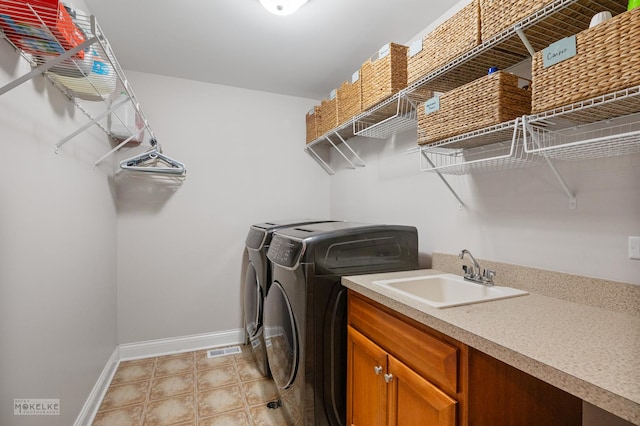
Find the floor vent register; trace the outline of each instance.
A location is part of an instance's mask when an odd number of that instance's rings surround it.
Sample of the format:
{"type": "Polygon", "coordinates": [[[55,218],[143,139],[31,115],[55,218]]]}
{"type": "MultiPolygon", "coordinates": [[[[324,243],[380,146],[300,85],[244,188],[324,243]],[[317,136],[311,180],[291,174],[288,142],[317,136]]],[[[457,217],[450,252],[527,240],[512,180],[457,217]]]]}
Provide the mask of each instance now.
{"type": "Polygon", "coordinates": [[[239,346],[231,346],[233,347],[229,347],[217,349],[212,349],[207,351],[207,356],[208,358],[212,358],[230,355],[236,354],[240,354],[241,350],[239,346]]]}

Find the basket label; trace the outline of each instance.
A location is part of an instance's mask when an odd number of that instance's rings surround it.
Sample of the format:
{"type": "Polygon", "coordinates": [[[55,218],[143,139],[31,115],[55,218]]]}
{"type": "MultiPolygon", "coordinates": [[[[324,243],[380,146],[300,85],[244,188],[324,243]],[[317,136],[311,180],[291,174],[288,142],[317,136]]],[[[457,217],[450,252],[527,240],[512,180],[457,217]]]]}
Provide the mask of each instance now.
{"type": "Polygon", "coordinates": [[[334,89],[330,92],[329,99],[331,100],[335,99],[337,95],[337,93],[336,89],[334,89]]]}
{"type": "Polygon", "coordinates": [[[351,84],[353,84],[359,80],[359,69],[352,74],[351,80],[351,84]]]}
{"type": "Polygon", "coordinates": [[[307,114],[309,115],[313,115],[315,112],[315,107],[313,108],[311,108],[308,112],[307,114]]]}
{"type": "Polygon", "coordinates": [[[419,39],[411,43],[409,47],[408,56],[411,57],[415,56],[417,54],[422,51],[423,45],[422,41],[423,40],[419,39]]]}
{"type": "Polygon", "coordinates": [[[371,58],[371,62],[376,62],[376,61],[385,57],[389,55],[390,51],[390,43],[387,43],[387,44],[380,48],[378,52],[373,56],[371,58]]]}
{"type": "Polygon", "coordinates": [[[577,52],[576,47],[576,36],[574,35],[560,40],[550,45],[542,51],[543,59],[543,67],[547,68],[558,63],[575,56],[577,52]]]}
{"type": "Polygon", "coordinates": [[[440,109],[440,100],[439,96],[435,96],[427,100],[424,104],[424,111],[425,115],[428,115],[437,111],[440,109]]]}

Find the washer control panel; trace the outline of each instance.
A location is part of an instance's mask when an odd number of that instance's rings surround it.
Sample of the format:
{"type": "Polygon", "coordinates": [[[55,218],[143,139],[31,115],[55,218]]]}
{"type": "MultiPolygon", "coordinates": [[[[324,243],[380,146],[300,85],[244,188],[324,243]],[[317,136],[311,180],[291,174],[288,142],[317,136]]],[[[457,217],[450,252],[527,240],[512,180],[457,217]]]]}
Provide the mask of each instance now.
{"type": "Polygon", "coordinates": [[[261,249],[265,239],[266,234],[266,230],[259,229],[252,227],[249,232],[245,241],[246,247],[257,250],[261,249]]]}
{"type": "Polygon", "coordinates": [[[304,245],[301,241],[292,240],[278,235],[275,235],[272,240],[266,256],[273,262],[284,267],[290,268],[294,267],[298,262],[303,251],[304,245]]]}

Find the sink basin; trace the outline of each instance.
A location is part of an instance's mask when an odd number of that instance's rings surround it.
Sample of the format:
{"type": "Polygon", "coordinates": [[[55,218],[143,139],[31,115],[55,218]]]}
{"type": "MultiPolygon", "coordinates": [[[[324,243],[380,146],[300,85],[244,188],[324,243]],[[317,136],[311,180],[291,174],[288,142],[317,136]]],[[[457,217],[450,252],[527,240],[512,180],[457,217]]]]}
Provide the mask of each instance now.
{"type": "Polygon", "coordinates": [[[528,292],[508,287],[496,286],[487,286],[467,281],[462,277],[452,274],[438,274],[407,278],[373,281],[373,284],[381,286],[437,308],[441,308],[471,304],[527,295],[528,292]]]}

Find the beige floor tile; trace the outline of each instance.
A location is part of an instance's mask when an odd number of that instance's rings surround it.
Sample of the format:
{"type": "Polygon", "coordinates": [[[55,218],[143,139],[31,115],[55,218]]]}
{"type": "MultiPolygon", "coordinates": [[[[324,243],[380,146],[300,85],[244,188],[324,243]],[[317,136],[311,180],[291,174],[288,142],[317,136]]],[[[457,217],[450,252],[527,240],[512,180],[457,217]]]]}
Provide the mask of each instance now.
{"type": "Polygon", "coordinates": [[[192,395],[188,395],[150,402],[147,407],[143,424],[145,426],[162,426],[175,425],[185,423],[189,423],[195,424],[196,420],[195,413],[194,400],[192,395]]]}
{"type": "MultiPolygon", "coordinates": [[[[265,403],[278,399],[279,393],[273,381],[262,376],[255,363],[249,346],[241,346],[242,353],[212,358],[208,358],[206,350],[121,362],[94,420],[93,426],[222,426],[226,425],[239,426],[250,425],[289,426],[284,409],[269,410],[265,403]]],[[[283,400],[291,395],[283,394],[283,400]]]]}
{"type": "Polygon", "coordinates": [[[242,387],[248,403],[251,405],[256,405],[268,402],[277,399],[279,395],[275,383],[269,379],[262,379],[255,381],[242,383],[242,387]]]}
{"type": "Polygon", "coordinates": [[[180,358],[189,358],[193,359],[194,355],[194,352],[182,352],[180,353],[179,353],[167,355],[156,357],[156,360],[161,361],[180,358]]]}
{"type": "Polygon", "coordinates": [[[195,353],[196,361],[196,365],[198,370],[202,370],[206,369],[215,368],[220,366],[234,363],[234,357],[230,355],[210,358],[207,357],[207,351],[199,351],[195,353]]]}
{"type": "Polygon", "coordinates": [[[139,360],[135,361],[125,361],[120,364],[112,380],[111,385],[114,385],[133,382],[137,381],[148,380],[150,379],[154,368],[154,359],[143,361],[139,360]]]}
{"type": "Polygon", "coordinates": [[[250,381],[264,378],[264,376],[257,366],[255,362],[237,362],[237,368],[241,381],[250,381]]]}
{"type": "Polygon", "coordinates": [[[224,414],[208,418],[203,419],[199,419],[198,426],[253,426],[253,423],[251,419],[248,415],[245,410],[240,410],[236,411],[230,412],[224,414]]]}
{"type": "Polygon", "coordinates": [[[163,377],[153,380],[151,384],[150,400],[158,400],[189,393],[189,394],[193,394],[194,390],[194,377],[192,373],[188,373],[181,375],[176,375],[163,377]]]}
{"type": "Polygon", "coordinates": [[[236,361],[243,362],[247,362],[252,361],[254,360],[252,351],[251,350],[249,346],[250,345],[242,345],[241,347],[240,345],[241,351],[241,353],[232,355],[236,361]]]}
{"type": "Polygon", "coordinates": [[[197,382],[198,390],[206,390],[228,385],[237,384],[239,380],[234,364],[226,364],[212,369],[200,371],[197,372],[197,382]]]}
{"type": "Polygon", "coordinates": [[[143,381],[109,387],[100,407],[99,411],[104,411],[131,405],[144,403],[147,393],[149,385],[149,381],[143,381]]]}
{"type": "Polygon", "coordinates": [[[187,357],[181,357],[177,358],[158,359],[154,373],[155,377],[167,376],[172,375],[176,375],[193,372],[194,366],[194,362],[193,358],[187,357]]]}
{"type": "Polygon", "coordinates": [[[92,424],[94,426],[138,426],[140,422],[143,410],[143,405],[135,405],[108,411],[98,412],[92,424]]]}
{"type": "Polygon", "coordinates": [[[244,403],[240,387],[237,385],[232,385],[198,393],[198,411],[199,417],[203,418],[212,417],[227,412],[241,409],[244,407],[244,403]]]}
{"type": "Polygon", "coordinates": [[[291,423],[286,418],[282,409],[270,409],[264,405],[259,406],[251,407],[250,412],[255,426],[290,426],[291,423]]]}

